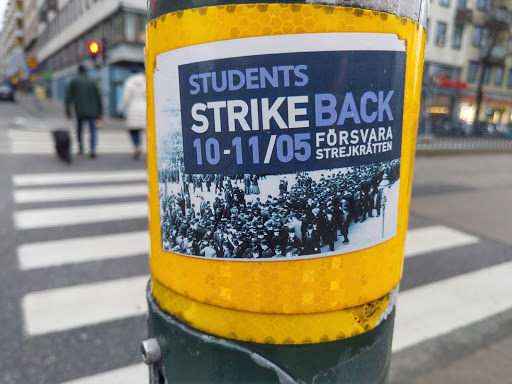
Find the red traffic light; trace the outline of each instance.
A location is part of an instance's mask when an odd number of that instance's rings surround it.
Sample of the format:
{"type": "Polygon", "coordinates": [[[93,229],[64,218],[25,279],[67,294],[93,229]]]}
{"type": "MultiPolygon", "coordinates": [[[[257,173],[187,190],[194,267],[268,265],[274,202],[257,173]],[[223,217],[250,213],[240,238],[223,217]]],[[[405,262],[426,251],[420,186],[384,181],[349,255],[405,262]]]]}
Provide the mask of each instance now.
{"type": "Polygon", "coordinates": [[[91,41],[89,45],[89,49],[90,53],[94,55],[98,53],[99,51],[99,45],[95,41],[91,41]]]}

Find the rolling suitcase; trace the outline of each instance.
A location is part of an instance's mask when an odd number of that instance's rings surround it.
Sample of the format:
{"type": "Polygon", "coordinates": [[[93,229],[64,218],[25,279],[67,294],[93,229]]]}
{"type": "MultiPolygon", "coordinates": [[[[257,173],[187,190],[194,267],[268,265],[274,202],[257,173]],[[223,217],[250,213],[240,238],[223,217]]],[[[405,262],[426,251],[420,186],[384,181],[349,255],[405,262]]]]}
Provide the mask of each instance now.
{"type": "Polygon", "coordinates": [[[69,164],[71,163],[71,140],[69,132],[66,130],[56,130],[52,132],[55,144],[56,153],[59,158],[69,164]]]}

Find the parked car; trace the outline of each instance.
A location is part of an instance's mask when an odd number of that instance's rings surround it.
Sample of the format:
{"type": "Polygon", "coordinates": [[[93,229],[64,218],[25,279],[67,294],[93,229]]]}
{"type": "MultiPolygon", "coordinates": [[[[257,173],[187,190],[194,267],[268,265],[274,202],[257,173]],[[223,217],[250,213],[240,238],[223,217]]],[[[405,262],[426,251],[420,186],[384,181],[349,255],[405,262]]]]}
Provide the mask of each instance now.
{"type": "Polygon", "coordinates": [[[0,82],[0,100],[8,100],[14,102],[15,100],[15,91],[13,86],[8,83],[4,82],[0,82]]]}

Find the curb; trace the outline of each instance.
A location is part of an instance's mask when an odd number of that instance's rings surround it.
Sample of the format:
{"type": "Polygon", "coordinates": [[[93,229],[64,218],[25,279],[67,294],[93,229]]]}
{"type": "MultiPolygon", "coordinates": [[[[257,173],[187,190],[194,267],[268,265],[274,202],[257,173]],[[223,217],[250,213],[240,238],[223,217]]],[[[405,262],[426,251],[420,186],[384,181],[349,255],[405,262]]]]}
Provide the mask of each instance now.
{"type": "Polygon", "coordinates": [[[418,137],[416,148],[416,155],[423,155],[452,154],[483,153],[512,152],[512,138],[444,138],[428,137],[418,137]]]}

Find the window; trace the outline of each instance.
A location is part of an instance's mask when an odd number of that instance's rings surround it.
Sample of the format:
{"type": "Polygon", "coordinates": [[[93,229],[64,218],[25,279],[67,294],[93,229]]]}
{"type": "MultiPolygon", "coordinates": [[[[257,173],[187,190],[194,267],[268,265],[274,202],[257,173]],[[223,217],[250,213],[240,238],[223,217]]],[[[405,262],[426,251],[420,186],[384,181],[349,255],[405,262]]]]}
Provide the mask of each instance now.
{"type": "Polygon", "coordinates": [[[438,22],[437,25],[437,30],[436,35],[435,42],[437,46],[442,47],[445,45],[446,39],[446,34],[447,24],[443,22],[438,22]]]}
{"type": "Polygon", "coordinates": [[[459,9],[466,9],[467,7],[466,0],[458,0],[457,7],[459,9]]]}
{"type": "Polygon", "coordinates": [[[462,44],[463,26],[461,25],[456,25],[454,30],[452,44],[452,48],[456,49],[460,49],[462,44]]]}
{"type": "Polygon", "coordinates": [[[493,79],[494,83],[494,85],[499,86],[501,86],[503,81],[504,69],[504,67],[502,66],[497,66],[499,67],[495,67],[493,79]]]}
{"type": "Polygon", "coordinates": [[[426,23],[426,41],[427,43],[428,39],[430,31],[430,18],[427,18],[426,23]]]}
{"type": "Polygon", "coordinates": [[[472,45],[475,47],[479,47],[481,44],[482,38],[482,34],[483,28],[478,26],[474,26],[472,40],[472,45]]]}
{"type": "Polygon", "coordinates": [[[492,66],[486,66],[485,68],[484,66],[483,80],[483,84],[488,84],[489,82],[491,67],[492,66]]]}
{"type": "Polygon", "coordinates": [[[467,81],[470,82],[475,82],[478,68],[478,63],[475,61],[470,61],[469,64],[467,77],[467,81]]]}
{"type": "Polygon", "coordinates": [[[450,0],[439,0],[439,4],[444,7],[449,7],[450,3],[450,0]]]}
{"type": "Polygon", "coordinates": [[[488,35],[488,30],[487,28],[483,28],[482,31],[481,39],[480,43],[480,47],[484,48],[487,47],[488,35]]]}
{"type": "Polygon", "coordinates": [[[136,35],[137,31],[136,26],[136,14],[132,13],[125,13],[124,16],[125,16],[124,23],[124,37],[126,41],[132,42],[136,40],[136,35]]]}
{"type": "Polygon", "coordinates": [[[508,73],[507,84],[507,88],[512,88],[512,69],[509,69],[508,73]]]}
{"type": "Polygon", "coordinates": [[[477,9],[482,10],[488,10],[490,7],[490,0],[477,0],[477,9]]]}

